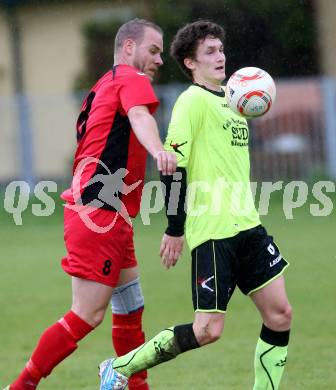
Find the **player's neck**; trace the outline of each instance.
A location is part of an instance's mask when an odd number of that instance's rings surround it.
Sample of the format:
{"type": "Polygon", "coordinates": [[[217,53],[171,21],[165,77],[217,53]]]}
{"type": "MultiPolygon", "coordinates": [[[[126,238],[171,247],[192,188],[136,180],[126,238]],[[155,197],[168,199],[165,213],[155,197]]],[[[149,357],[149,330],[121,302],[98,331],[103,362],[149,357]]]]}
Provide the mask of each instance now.
{"type": "Polygon", "coordinates": [[[119,55],[120,56],[115,56],[114,61],[114,65],[125,65],[134,66],[131,60],[127,56],[119,55]]]}
{"type": "Polygon", "coordinates": [[[193,80],[194,83],[205,87],[210,90],[217,92],[221,92],[222,90],[220,82],[218,82],[218,83],[207,80],[202,79],[198,77],[195,77],[193,80]]]}

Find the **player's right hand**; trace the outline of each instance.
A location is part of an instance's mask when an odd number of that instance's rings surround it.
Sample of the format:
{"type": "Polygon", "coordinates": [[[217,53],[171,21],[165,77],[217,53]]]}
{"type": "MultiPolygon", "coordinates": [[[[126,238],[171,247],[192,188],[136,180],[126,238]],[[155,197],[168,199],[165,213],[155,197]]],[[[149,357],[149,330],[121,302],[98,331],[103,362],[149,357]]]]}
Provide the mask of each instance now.
{"type": "Polygon", "coordinates": [[[159,171],[161,171],[163,175],[171,175],[176,171],[177,163],[176,157],[175,153],[170,152],[164,150],[157,152],[157,153],[154,157],[157,163],[157,167],[159,171]]]}
{"type": "Polygon", "coordinates": [[[168,269],[172,266],[175,266],[183,250],[184,239],[184,235],[179,237],[171,236],[167,234],[164,234],[161,243],[160,251],[161,261],[163,266],[168,269]]]}

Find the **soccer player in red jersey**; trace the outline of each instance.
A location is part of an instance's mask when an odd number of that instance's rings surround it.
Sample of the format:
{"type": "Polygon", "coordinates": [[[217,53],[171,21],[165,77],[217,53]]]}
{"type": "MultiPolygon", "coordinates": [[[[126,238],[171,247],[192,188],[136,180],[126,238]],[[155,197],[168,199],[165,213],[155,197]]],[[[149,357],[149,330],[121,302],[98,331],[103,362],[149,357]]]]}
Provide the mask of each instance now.
{"type": "MultiPolygon", "coordinates": [[[[159,172],[171,175],[176,169],[176,156],[172,153],[165,151],[160,140],[156,122],[152,115],[159,103],[151,85],[154,75],[162,64],[161,54],[163,50],[162,30],[153,23],[140,19],[134,19],[121,26],[115,38],[115,65],[95,85],[84,100],[77,124],[77,148],[74,161],[72,187],[61,195],[66,202],[64,217],[64,235],[67,254],[62,261],[62,267],[72,278],[72,306],[64,316],[44,332],[24,369],[16,380],[5,389],[16,390],[35,390],[42,378],[48,376],[56,365],[77,349],[77,343],[101,323],[111,300],[113,322],[112,337],[117,354],[123,354],[145,342],[141,319],[144,306],[133,242],[133,232],[129,217],[135,217],[139,211],[147,151],[155,158],[159,172]]],[[[149,390],[144,371],[131,378],[129,389],[134,390],[149,390]]]]}

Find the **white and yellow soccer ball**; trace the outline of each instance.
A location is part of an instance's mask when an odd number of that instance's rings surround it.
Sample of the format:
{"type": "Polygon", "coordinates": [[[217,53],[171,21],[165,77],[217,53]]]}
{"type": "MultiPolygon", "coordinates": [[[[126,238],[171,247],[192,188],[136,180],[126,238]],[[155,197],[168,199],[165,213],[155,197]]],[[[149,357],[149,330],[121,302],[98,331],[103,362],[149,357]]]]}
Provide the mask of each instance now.
{"type": "Polygon", "coordinates": [[[231,109],[240,115],[246,118],[255,118],[263,115],[269,111],[275,101],[276,95],[276,87],[273,78],[265,71],[256,67],[246,67],[238,70],[229,78],[226,87],[226,95],[228,104],[231,109]]]}

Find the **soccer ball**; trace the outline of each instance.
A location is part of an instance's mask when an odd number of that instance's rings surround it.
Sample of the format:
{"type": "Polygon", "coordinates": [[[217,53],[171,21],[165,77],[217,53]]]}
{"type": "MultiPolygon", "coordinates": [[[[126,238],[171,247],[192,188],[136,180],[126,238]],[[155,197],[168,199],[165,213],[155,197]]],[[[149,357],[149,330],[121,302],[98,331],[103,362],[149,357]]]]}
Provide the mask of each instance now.
{"type": "Polygon", "coordinates": [[[276,94],[276,89],[275,84],[271,76],[265,71],[259,68],[253,67],[245,67],[235,72],[229,79],[226,86],[226,96],[229,107],[238,114],[247,118],[255,118],[263,115],[269,111],[275,100],[276,94]]]}

